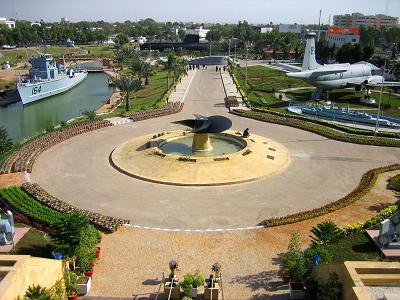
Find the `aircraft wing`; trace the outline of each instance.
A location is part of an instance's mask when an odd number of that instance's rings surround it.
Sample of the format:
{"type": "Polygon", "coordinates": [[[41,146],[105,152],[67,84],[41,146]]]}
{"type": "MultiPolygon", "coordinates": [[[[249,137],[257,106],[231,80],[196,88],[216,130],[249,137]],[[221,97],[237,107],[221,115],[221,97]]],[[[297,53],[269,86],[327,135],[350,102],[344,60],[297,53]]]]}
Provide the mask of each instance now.
{"type": "Polygon", "coordinates": [[[400,87],[400,82],[393,82],[385,81],[382,83],[383,82],[372,83],[368,83],[367,86],[376,87],[400,87]]]}
{"type": "Polygon", "coordinates": [[[290,64],[280,63],[276,63],[274,64],[277,68],[277,69],[287,73],[290,72],[301,72],[302,70],[302,68],[301,67],[290,64]]]}
{"type": "Polygon", "coordinates": [[[365,80],[353,78],[350,78],[347,82],[348,85],[355,86],[359,86],[363,84],[365,84],[365,80]]]}
{"type": "Polygon", "coordinates": [[[319,72],[317,68],[315,71],[310,71],[312,72],[310,77],[317,77],[327,75],[341,73],[343,73],[347,71],[347,69],[339,69],[321,70],[319,72]]]}

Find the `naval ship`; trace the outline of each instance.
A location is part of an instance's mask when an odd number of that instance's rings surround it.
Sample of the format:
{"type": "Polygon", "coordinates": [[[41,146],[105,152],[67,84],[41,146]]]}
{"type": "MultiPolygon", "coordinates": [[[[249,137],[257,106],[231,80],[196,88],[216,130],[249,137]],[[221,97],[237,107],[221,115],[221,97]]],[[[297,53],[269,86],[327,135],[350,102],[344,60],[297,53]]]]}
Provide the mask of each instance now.
{"type": "Polygon", "coordinates": [[[29,61],[32,66],[27,77],[21,78],[16,83],[20,97],[24,105],[45,98],[64,92],[72,88],[84,80],[87,76],[87,72],[82,70],[66,69],[61,64],[57,65],[52,56],[47,54],[32,57],[29,61]]]}

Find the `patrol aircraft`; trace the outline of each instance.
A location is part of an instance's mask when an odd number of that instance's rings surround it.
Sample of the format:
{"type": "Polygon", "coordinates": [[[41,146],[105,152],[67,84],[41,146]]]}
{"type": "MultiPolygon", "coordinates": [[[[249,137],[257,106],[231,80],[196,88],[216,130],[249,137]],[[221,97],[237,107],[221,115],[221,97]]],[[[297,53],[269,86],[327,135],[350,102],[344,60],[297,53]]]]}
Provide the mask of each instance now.
{"type": "Polygon", "coordinates": [[[287,76],[300,79],[317,88],[312,95],[312,99],[321,99],[321,96],[325,96],[325,100],[328,100],[330,90],[351,87],[355,87],[355,90],[363,92],[365,96],[361,101],[364,103],[375,103],[374,99],[370,98],[371,89],[375,87],[400,87],[400,82],[391,82],[385,81],[382,70],[370,63],[366,62],[360,62],[352,64],[347,63],[335,64],[327,64],[321,65],[317,63],[315,56],[315,33],[308,32],[306,46],[302,67],[291,66],[287,65],[291,72],[287,73],[287,76]]]}

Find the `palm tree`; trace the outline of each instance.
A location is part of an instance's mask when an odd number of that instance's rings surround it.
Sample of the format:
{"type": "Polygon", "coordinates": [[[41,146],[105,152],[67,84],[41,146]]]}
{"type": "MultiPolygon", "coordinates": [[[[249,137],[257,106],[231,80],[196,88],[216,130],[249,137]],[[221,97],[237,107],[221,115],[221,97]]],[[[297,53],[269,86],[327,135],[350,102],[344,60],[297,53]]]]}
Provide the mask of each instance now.
{"type": "Polygon", "coordinates": [[[140,81],[141,81],[142,76],[141,72],[143,61],[138,57],[136,57],[132,59],[130,64],[129,69],[132,73],[133,75],[137,76],[140,81]]]}
{"type": "Polygon", "coordinates": [[[126,103],[125,107],[126,111],[129,111],[131,107],[130,106],[130,95],[131,93],[136,91],[140,88],[141,84],[140,80],[131,76],[121,76],[121,77],[115,80],[115,85],[125,94],[126,98],[126,103]]]}
{"type": "Polygon", "coordinates": [[[335,223],[330,220],[329,220],[318,224],[317,225],[312,227],[310,231],[314,235],[312,236],[310,235],[313,244],[320,244],[336,242],[340,237],[340,232],[338,227],[335,223]]]}
{"type": "Polygon", "coordinates": [[[169,82],[170,76],[176,66],[175,64],[177,57],[172,49],[168,49],[167,51],[166,49],[166,60],[161,62],[164,66],[165,71],[167,71],[167,91],[169,88],[169,82]]]}
{"type": "Polygon", "coordinates": [[[140,81],[142,81],[143,76],[145,79],[145,85],[149,85],[148,78],[148,77],[152,75],[152,71],[151,65],[147,62],[137,57],[138,58],[133,59],[129,68],[133,74],[133,75],[137,76],[140,81]]]}
{"type": "Polygon", "coordinates": [[[121,71],[123,67],[123,64],[126,60],[127,59],[126,54],[122,49],[117,49],[119,50],[114,51],[114,57],[115,61],[117,61],[119,65],[120,69],[121,71]]]}
{"type": "Polygon", "coordinates": [[[149,79],[148,81],[149,76],[151,76],[153,72],[153,70],[150,64],[150,63],[143,61],[141,70],[141,74],[144,78],[145,76],[145,85],[148,85],[149,83],[149,79]]]}
{"type": "Polygon", "coordinates": [[[175,80],[180,76],[178,75],[183,74],[185,77],[187,74],[187,67],[188,63],[187,60],[181,57],[177,58],[173,68],[174,78],[174,82],[175,84],[175,80]]]}

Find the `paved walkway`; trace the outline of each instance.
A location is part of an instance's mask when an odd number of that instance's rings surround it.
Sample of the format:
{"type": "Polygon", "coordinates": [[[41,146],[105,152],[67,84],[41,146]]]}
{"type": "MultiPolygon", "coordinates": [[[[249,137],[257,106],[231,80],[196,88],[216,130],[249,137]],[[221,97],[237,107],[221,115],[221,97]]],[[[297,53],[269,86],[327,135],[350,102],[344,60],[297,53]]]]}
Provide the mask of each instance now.
{"type": "Polygon", "coordinates": [[[292,232],[296,232],[300,234],[305,245],[309,243],[310,228],[314,225],[326,220],[332,219],[341,226],[355,222],[361,222],[374,215],[385,206],[395,201],[394,193],[386,189],[386,179],[399,173],[398,171],[380,175],[376,184],[367,195],[355,203],[345,208],[318,218],[284,226],[246,231],[218,233],[194,233],[166,232],[124,228],[113,234],[104,236],[101,245],[103,256],[96,265],[93,286],[90,295],[131,296],[157,292],[162,270],[168,272],[168,260],[177,259],[179,266],[178,278],[182,278],[187,273],[200,270],[203,275],[208,276],[211,265],[215,262],[221,262],[224,285],[225,300],[246,299],[287,299],[288,286],[283,284],[278,274],[280,260],[279,255],[285,252],[292,232]]]}
{"type": "Polygon", "coordinates": [[[181,81],[177,86],[175,90],[174,90],[169,98],[169,102],[184,102],[189,89],[197,70],[189,70],[187,76],[183,77],[181,81]]]}
{"type": "Polygon", "coordinates": [[[229,114],[224,105],[224,93],[219,74],[210,68],[206,70],[197,70],[185,101],[185,105],[181,113],[154,119],[101,129],[75,137],[53,147],[40,156],[36,162],[31,177],[33,181],[38,183],[50,193],[74,205],[108,215],[129,219],[134,224],[152,227],[176,229],[225,229],[254,226],[265,218],[284,215],[302,210],[316,208],[342,197],[351,191],[358,183],[363,173],[373,168],[398,162],[400,158],[400,149],[359,145],[334,141],[305,131],[283,126],[265,123],[229,114]],[[215,187],[184,187],[164,185],[141,181],[118,172],[109,164],[109,155],[117,145],[137,136],[183,128],[170,122],[191,117],[196,113],[207,115],[221,114],[230,117],[233,123],[232,130],[242,130],[247,127],[255,134],[270,138],[282,144],[289,150],[292,163],[283,172],[249,183],[215,187]]]}

